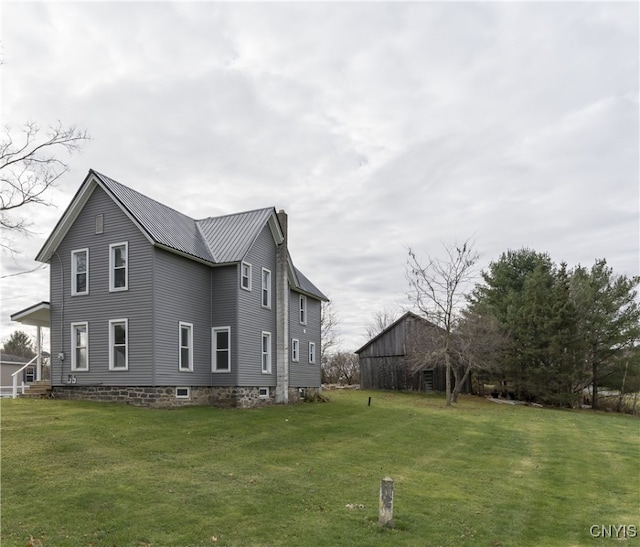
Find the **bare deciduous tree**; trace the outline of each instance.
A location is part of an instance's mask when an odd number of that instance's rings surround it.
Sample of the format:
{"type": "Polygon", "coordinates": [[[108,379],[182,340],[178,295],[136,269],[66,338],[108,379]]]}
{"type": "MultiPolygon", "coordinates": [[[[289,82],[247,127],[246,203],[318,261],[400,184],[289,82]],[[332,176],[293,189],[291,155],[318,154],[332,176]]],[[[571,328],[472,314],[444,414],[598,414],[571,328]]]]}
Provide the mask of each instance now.
{"type": "Polygon", "coordinates": [[[450,406],[454,400],[451,383],[451,374],[453,373],[456,386],[461,386],[462,379],[457,366],[452,366],[454,354],[453,335],[457,319],[460,315],[465,299],[465,291],[475,275],[475,267],[478,257],[470,240],[466,240],[460,245],[456,243],[452,245],[442,244],[446,255],[443,259],[429,256],[424,260],[419,258],[413,250],[409,247],[406,274],[409,285],[408,298],[416,309],[430,321],[442,329],[438,352],[444,358],[446,373],[446,405],[450,406]]]}
{"type": "Polygon", "coordinates": [[[359,382],[359,360],[357,354],[341,351],[330,355],[325,363],[323,363],[322,368],[323,383],[344,383],[351,385],[359,382]]]}
{"type": "Polygon", "coordinates": [[[396,321],[400,315],[396,310],[389,310],[385,308],[376,312],[370,322],[365,327],[365,335],[368,340],[372,339],[396,321]]]}
{"type": "Polygon", "coordinates": [[[339,319],[333,307],[331,300],[321,303],[321,364],[326,363],[328,359],[335,351],[340,341],[339,334],[337,327],[339,323],[339,319]]]}
{"type": "Polygon", "coordinates": [[[50,205],[45,194],[70,167],[61,159],[60,152],[71,153],[78,151],[84,142],[90,139],[86,131],[77,129],[75,126],[65,127],[59,122],[43,132],[36,123],[29,122],[20,129],[18,138],[14,138],[15,133],[7,126],[0,142],[0,226],[3,232],[3,240],[0,244],[5,250],[15,251],[6,237],[9,232],[29,233],[29,227],[32,223],[23,215],[16,214],[16,210],[29,204],[50,205]]]}

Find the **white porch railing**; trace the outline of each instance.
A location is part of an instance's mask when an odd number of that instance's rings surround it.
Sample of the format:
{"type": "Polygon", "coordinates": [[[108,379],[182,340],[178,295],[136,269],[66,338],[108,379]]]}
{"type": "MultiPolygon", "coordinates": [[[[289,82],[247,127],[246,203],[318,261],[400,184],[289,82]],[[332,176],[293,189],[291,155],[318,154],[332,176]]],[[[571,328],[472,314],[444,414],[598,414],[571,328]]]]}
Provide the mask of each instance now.
{"type": "MultiPolygon", "coordinates": [[[[23,366],[12,374],[12,397],[13,399],[17,398],[18,394],[18,375],[22,372],[35,361],[39,358],[36,356],[23,366]]],[[[22,381],[22,394],[24,394],[25,386],[24,381],[22,381]]]]}

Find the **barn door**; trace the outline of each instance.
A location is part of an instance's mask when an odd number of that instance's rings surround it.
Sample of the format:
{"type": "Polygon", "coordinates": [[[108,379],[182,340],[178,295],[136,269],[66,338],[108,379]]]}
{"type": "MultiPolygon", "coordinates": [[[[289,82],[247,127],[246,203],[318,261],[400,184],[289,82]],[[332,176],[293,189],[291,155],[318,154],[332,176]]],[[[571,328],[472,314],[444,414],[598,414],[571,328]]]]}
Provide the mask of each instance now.
{"type": "Polygon", "coordinates": [[[423,370],[423,384],[425,392],[434,392],[434,377],[433,370],[423,370]]]}

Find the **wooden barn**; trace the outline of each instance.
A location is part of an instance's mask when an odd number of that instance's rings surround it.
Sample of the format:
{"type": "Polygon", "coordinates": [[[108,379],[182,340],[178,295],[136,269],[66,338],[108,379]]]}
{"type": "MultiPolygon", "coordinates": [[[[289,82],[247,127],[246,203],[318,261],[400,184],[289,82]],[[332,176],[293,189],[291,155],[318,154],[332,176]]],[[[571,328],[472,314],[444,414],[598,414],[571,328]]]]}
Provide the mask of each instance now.
{"type": "MultiPolygon", "coordinates": [[[[362,389],[373,389],[407,391],[445,392],[446,374],[444,358],[434,359],[433,355],[437,349],[443,330],[429,321],[411,312],[407,312],[355,352],[359,356],[360,374],[360,385],[362,389]]],[[[464,385],[462,392],[469,392],[469,385],[464,385]]],[[[452,387],[454,384],[453,373],[451,377],[452,387]]]]}

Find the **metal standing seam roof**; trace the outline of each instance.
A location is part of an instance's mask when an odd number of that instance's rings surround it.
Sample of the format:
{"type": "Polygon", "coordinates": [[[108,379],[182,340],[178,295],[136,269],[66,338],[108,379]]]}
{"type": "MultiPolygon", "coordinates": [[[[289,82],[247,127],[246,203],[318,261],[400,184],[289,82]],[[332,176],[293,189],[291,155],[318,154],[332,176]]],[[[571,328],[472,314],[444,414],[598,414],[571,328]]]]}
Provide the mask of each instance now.
{"type": "Polygon", "coordinates": [[[296,288],[303,292],[313,295],[325,301],[329,300],[303,273],[294,266],[293,267],[296,278],[296,288]]]}
{"type": "MultiPolygon", "coordinates": [[[[153,242],[213,264],[222,264],[238,262],[244,258],[270,217],[275,214],[275,208],[271,207],[227,215],[196,220],[154,200],[98,172],[91,170],[92,174],[99,180],[101,184],[129,213],[147,234],[153,242]]],[[[325,301],[329,299],[290,261],[293,271],[294,284],[296,289],[325,301]]]]}
{"type": "Polygon", "coordinates": [[[104,175],[93,171],[94,175],[101,181],[103,185],[137,221],[153,241],[160,244],[209,262],[215,262],[215,258],[211,253],[208,246],[198,228],[195,220],[134,190],[123,185],[104,175]]]}
{"type": "Polygon", "coordinates": [[[197,226],[204,239],[207,243],[216,263],[222,264],[236,262],[242,260],[269,219],[276,210],[272,207],[217,217],[212,217],[196,221],[197,226]]]}

